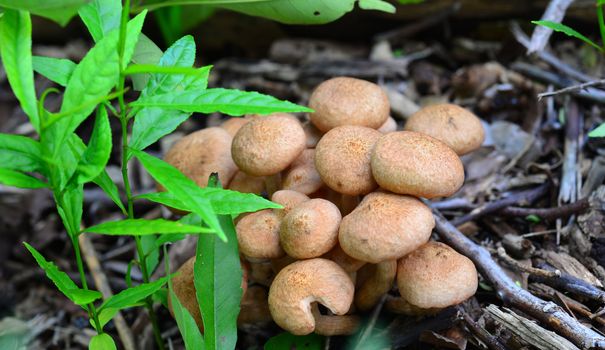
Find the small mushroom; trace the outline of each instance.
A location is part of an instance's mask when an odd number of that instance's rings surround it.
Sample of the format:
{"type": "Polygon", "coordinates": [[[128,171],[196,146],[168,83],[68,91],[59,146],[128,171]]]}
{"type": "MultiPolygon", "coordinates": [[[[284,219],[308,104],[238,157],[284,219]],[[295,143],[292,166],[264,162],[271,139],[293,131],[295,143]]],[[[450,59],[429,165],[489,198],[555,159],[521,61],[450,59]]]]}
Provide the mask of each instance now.
{"type": "Polygon", "coordinates": [[[334,248],[327,253],[322,256],[323,258],[328,259],[336,263],[344,270],[349,274],[354,274],[361,268],[366,264],[366,262],[354,258],[348,255],[342,248],[338,243],[334,248]]]}
{"type": "Polygon", "coordinates": [[[360,311],[367,311],[374,307],[384,295],[390,291],[394,283],[397,271],[397,260],[387,260],[376,264],[367,264],[358,272],[357,277],[358,287],[355,296],[355,304],[360,311]]]}
{"type": "Polygon", "coordinates": [[[164,160],[178,169],[186,176],[193,180],[199,187],[206,187],[208,182],[209,176],[213,173],[218,173],[220,179],[223,184],[227,185],[238,170],[232,159],[231,152],[231,146],[232,138],[224,129],[217,127],[212,127],[194,132],[177,141],[165,155],[164,160]]]}
{"type": "Polygon", "coordinates": [[[250,120],[250,118],[248,117],[240,118],[242,117],[232,117],[223,122],[220,126],[220,127],[224,129],[233,137],[235,136],[235,135],[243,125],[247,124],[250,120]]]}
{"type": "Polygon", "coordinates": [[[314,126],[310,121],[307,121],[303,123],[303,128],[305,132],[306,138],[306,148],[315,148],[317,144],[323,135],[323,133],[314,126]]]}
{"type": "Polygon", "coordinates": [[[474,295],[478,285],[478,278],[476,269],[471,260],[457,252],[445,244],[431,241],[411,253],[400,259],[398,263],[397,282],[402,299],[411,306],[411,313],[431,313],[452,305],[458,304],[474,295]]]}
{"type": "Polygon", "coordinates": [[[397,259],[413,251],[428,241],[435,223],[430,209],[419,200],[410,196],[404,196],[381,192],[374,192],[366,196],[355,210],[342,219],[339,231],[339,241],[342,248],[348,255],[356,259],[372,263],[376,263],[387,260],[397,259]]]}
{"type": "Polygon", "coordinates": [[[311,309],[311,304],[318,301],[336,315],[343,315],[348,312],[353,300],[354,286],[347,273],[335,263],[326,259],[317,258],[295,262],[282,269],[275,278],[269,292],[269,308],[274,321],[282,328],[295,335],[305,335],[315,331],[316,322],[311,309]]]}
{"type": "Polygon", "coordinates": [[[455,193],[462,185],[464,181],[464,170],[462,162],[456,153],[444,143],[427,135],[410,131],[401,131],[384,134],[376,143],[372,153],[371,162],[372,173],[377,183],[384,189],[400,194],[408,194],[418,197],[432,198],[449,196],[455,193]]]}
{"type": "Polygon", "coordinates": [[[314,156],[315,158],[315,149],[305,149],[299,156],[290,166],[283,177],[282,188],[286,190],[293,190],[308,195],[319,190],[324,184],[320,176],[315,167],[314,156]]]}
{"type": "Polygon", "coordinates": [[[390,117],[389,117],[381,127],[376,130],[384,134],[397,131],[397,127],[398,127],[397,123],[394,118],[390,117]]]}
{"type": "Polygon", "coordinates": [[[260,195],[264,191],[265,187],[265,177],[258,177],[249,175],[241,171],[237,171],[235,175],[230,182],[228,188],[232,190],[241,192],[246,193],[252,193],[260,195]]]}
{"type": "Polygon", "coordinates": [[[306,259],[318,257],[332,249],[338,243],[338,229],[341,219],[341,214],[337,207],[332,203],[323,199],[312,199],[295,206],[283,219],[280,228],[280,241],[281,245],[287,254],[292,257],[298,259],[306,259]]]}
{"type": "Polygon", "coordinates": [[[433,137],[445,143],[459,155],[464,155],[480,147],[485,138],[484,130],[480,120],[477,116],[468,110],[459,106],[452,104],[438,104],[426,106],[415,113],[406,121],[405,130],[423,133],[433,137]]]}
{"type": "Polygon", "coordinates": [[[274,209],[274,211],[280,220],[286,215],[295,207],[304,202],[308,201],[310,198],[306,195],[296,191],[290,190],[281,190],[274,193],[271,198],[272,201],[283,206],[283,209],[274,209]]]}
{"type": "Polygon", "coordinates": [[[309,107],[316,111],[310,114],[310,120],[320,131],[325,132],[342,125],[357,125],[377,129],[389,118],[390,107],[388,97],[381,87],[373,83],[359,79],[347,77],[336,77],[323,82],[313,91],[309,101],[309,107]]]}
{"type": "Polygon", "coordinates": [[[280,244],[279,237],[280,217],[271,209],[267,209],[248,214],[239,219],[236,226],[236,230],[239,248],[241,253],[245,256],[252,259],[269,259],[281,257],[285,254],[280,244]]]}
{"type": "Polygon", "coordinates": [[[334,128],[324,135],[317,145],[315,153],[315,166],[323,182],[332,189],[340,193],[351,196],[355,196],[369,193],[377,187],[376,181],[374,180],[370,166],[372,150],[375,144],[383,134],[368,127],[347,125],[334,128]]]}
{"type": "Polygon", "coordinates": [[[268,293],[264,287],[258,285],[254,285],[249,287],[246,293],[242,299],[240,312],[237,319],[238,327],[252,327],[262,325],[266,325],[272,321],[268,305],[268,293]]]}

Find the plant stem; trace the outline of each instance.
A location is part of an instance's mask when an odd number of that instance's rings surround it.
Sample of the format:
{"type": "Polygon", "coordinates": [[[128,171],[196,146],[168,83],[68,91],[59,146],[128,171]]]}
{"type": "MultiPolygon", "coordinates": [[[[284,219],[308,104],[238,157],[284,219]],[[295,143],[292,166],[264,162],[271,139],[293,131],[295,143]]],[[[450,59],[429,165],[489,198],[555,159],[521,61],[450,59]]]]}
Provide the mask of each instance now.
{"type": "Polygon", "coordinates": [[[603,11],[603,6],[598,4],[597,5],[597,14],[600,32],[603,45],[601,46],[602,50],[601,51],[605,50],[605,23],[603,11]]]}
{"type": "MultiPolygon", "coordinates": [[[[122,132],[122,176],[127,199],[127,210],[129,219],[134,219],[133,201],[131,188],[128,175],[128,121],[127,110],[123,94],[118,96],[119,109],[119,116],[122,132]]],[[[125,0],[123,6],[121,18],[118,50],[120,69],[120,75],[118,85],[118,91],[123,91],[125,87],[125,76],[123,72],[124,68],[122,65],[124,54],[127,23],[129,18],[130,0],[125,0]]],[[[162,339],[157,317],[153,308],[153,302],[151,296],[145,298],[145,305],[148,311],[156,342],[160,350],[165,350],[164,343],[162,339]]],[[[144,283],[149,283],[149,274],[147,267],[146,255],[144,251],[140,237],[135,235],[134,237],[139,261],[138,261],[142,274],[144,283]]]]}
{"type": "MultiPolygon", "coordinates": [[[[82,285],[84,290],[88,290],[88,287],[85,274],[83,263],[81,255],[79,243],[77,239],[77,235],[69,234],[72,238],[72,242],[77,263],[77,267],[79,272],[82,285]]],[[[95,305],[92,303],[87,304],[87,309],[89,316],[93,321],[98,334],[102,334],[103,330],[100,323],[95,305]]]]}

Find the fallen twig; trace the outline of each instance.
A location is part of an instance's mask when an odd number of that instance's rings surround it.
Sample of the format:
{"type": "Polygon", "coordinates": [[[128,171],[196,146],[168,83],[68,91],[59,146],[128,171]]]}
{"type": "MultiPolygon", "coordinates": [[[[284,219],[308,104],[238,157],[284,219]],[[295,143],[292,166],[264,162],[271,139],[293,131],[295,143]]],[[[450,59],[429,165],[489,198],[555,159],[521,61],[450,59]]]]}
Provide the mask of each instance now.
{"type": "Polygon", "coordinates": [[[543,323],[547,325],[556,332],[570,340],[581,348],[586,349],[597,347],[605,347],[605,337],[586,327],[577,320],[564,312],[562,308],[551,302],[547,302],[537,297],[516,285],[492,258],[488,251],[465,236],[453,225],[438,212],[434,210],[434,215],[436,222],[436,229],[442,239],[459,252],[472,260],[483,277],[491,283],[496,290],[496,294],[505,304],[519,309],[543,323]]]}
{"type": "Polygon", "coordinates": [[[539,100],[545,97],[555,96],[556,95],[569,93],[587,89],[585,88],[601,85],[605,85],[605,79],[601,79],[599,80],[595,80],[579,84],[573,85],[557,90],[549,92],[546,92],[538,94],[538,98],[539,100]]]}
{"type": "Polygon", "coordinates": [[[506,207],[499,211],[499,214],[510,216],[527,217],[525,216],[534,215],[546,220],[568,217],[572,215],[581,213],[590,208],[590,204],[587,197],[576,202],[561,206],[550,208],[533,208],[511,207],[506,207]]]}
{"type": "Polygon", "coordinates": [[[559,276],[555,277],[544,275],[533,275],[529,279],[546,284],[560,290],[568,292],[593,300],[600,302],[605,302],[605,291],[600,289],[581,279],[564,272],[561,272],[550,265],[545,263],[540,263],[536,266],[544,271],[559,271],[559,276]]]}
{"type": "Polygon", "coordinates": [[[464,311],[460,311],[465,322],[473,334],[481,341],[491,350],[506,350],[506,347],[495,337],[488,332],[473,320],[469,314],[464,311]]]}
{"type": "MultiPolygon", "coordinates": [[[[551,0],[541,19],[559,23],[563,20],[566,11],[573,1],[574,0],[551,0]]],[[[536,26],[532,35],[530,43],[527,52],[528,55],[536,52],[542,51],[546,45],[553,31],[552,29],[542,26],[536,26]]]]}
{"type": "Polygon", "coordinates": [[[532,276],[541,277],[549,279],[553,279],[561,276],[561,272],[558,270],[549,270],[537,268],[530,266],[526,266],[522,264],[508,255],[503,247],[499,247],[496,251],[499,258],[507,264],[516,270],[521,272],[525,272],[532,276]]]}

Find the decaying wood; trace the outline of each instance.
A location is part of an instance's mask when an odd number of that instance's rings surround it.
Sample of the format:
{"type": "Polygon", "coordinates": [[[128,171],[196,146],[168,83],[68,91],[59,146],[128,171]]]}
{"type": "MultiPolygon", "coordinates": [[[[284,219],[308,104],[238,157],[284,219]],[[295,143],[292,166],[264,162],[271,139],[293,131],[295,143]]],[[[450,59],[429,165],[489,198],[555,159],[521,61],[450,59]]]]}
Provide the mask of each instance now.
{"type": "Polygon", "coordinates": [[[558,289],[572,293],[576,295],[600,302],[605,302],[605,292],[599,289],[583,280],[568,274],[564,273],[548,264],[544,263],[538,263],[537,267],[543,271],[553,272],[558,271],[558,276],[550,275],[539,275],[537,274],[530,276],[530,280],[532,280],[546,284],[558,289]]]}
{"type": "Polygon", "coordinates": [[[528,273],[531,277],[531,275],[546,278],[553,279],[561,276],[561,272],[558,270],[550,270],[532,267],[533,266],[526,266],[522,264],[508,255],[503,247],[497,247],[497,254],[500,259],[513,268],[518,271],[528,273]]]}
{"type": "Polygon", "coordinates": [[[551,331],[549,331],[541,327],[534,322],[517,314],[511,310],[506,308],[500,308],[495,305],[491,304],[484,309],[498,322],[524,342],[532,345],[539,349],[548,350],[580,350],[575,345],[564,338],[551,331]]]}
{"type": "Polygon", "coordinates": [[[510,216],[525,217],[531,215],[539,216],[541,219],[548,220],[560,218],[566,218],[572,215],[582,213],[590,207],[590,204],[587,198],[585,198],[575,202],[565,205],[549,208],[533,208],[511,207],[507,207],[498,212],[500,215],[510,216]]]}
{"type": "Polygon", "coordinates": [[[475,321],[472,318],[468,313],[462,311],[462,316],[465,322],[472,333],[491,350],[506,350],[506,347],[495,337],[488,332],[483,328],[475,321]]]}
{"type": "Polygon", "coordinates": [[[436,223],[436,229],[443,241],[473,261],[478,270],[485,279],[491,283],[496,290],[496,295],[507,305],[518,309],[548,326],[558,334],[568,339],[582,349],[587,349],[597,347],[605,347],[605,337],[588,328],[572,317],[556,304],[542,300],[521,288],[512,280],[492,258],[488,251],[465,236],[437,211],[433,210],[436,223]]]}

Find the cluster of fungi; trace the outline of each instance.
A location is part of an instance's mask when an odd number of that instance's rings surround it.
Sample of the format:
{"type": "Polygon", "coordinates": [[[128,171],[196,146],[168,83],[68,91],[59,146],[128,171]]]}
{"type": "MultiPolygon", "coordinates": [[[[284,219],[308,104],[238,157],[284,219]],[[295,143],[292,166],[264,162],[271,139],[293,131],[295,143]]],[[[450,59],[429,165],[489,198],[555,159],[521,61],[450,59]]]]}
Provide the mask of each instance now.
{"type": "MultiPolygon", "coordinates": [[[[237,236],[244,269],[242,315],[248,307],[256,310],[249,316],[240,316],[240,322],[262,317],[262,310],[269,310],[271,319],[281,327],[294,334],[344,335],[354,333],[359,324],[357,313],[368,311],[397,285],[400,296],[389,298],[390,309],[412,315],[429,314],[459,303],[474,295],[478,282],[477,272],[472,262],[445,244],[429,240],[435,224],[431,209],[418,198],[431,199],[452,196],[464,182],[464,168],[459,157],[479,147],[485,137],[480,120],[467,110],[452,104],[431,105],[422,109],[408,119],[403,131],[397,131],[397,123],[389,116],[390,106],[386,95],[378,85],[354,78],[338,77],[323,82],[311,94],[309,105],[314,111],[303,124],[293,115],[278,113],[271,115],[229,119],[220,126],[197,131],[179,140],[164,158],[203,187],[215,171],[223,183],[233,190],[266,195],[284,209],[269,209],[243,215],[236,220],[237,236]]],[[[173,282],[176,295],[203,328],[193,286],[192,263],[190,258],[173,282]]]]}

